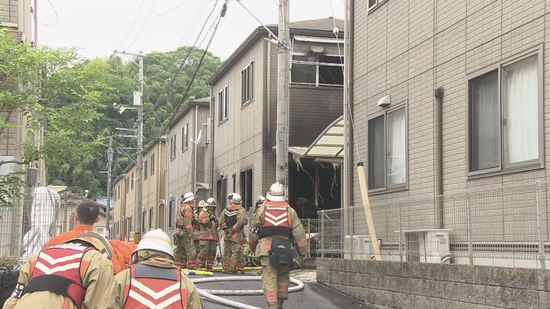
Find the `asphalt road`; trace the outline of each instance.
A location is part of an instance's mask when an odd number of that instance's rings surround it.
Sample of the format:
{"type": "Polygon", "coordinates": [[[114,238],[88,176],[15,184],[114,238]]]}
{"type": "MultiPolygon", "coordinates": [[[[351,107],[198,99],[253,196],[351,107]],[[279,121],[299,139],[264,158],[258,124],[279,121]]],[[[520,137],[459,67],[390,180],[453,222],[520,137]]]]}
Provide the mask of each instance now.
{"type": "MultiPolygon", "coordinates": [[[[285,308],[316,309],[342,308],[351,309],[356,308],[369,309],[374,307],[366,305],[352,298],[315,282],[315,273],[311,271],[307,272],[302,271],[292,276],[303,281],[305,285],[304,290],[298,292],[290,293],[288,299],[285,303],[285,308]]],[[[197,284],[198,288],[213,289],[261,289],[261,281],[254,281],[246,282],[241,281],[237,282],[226,282],[204,283],[197,284]]],[[[220,296],[232,300],[262,308],[266,306],[263,294],[256,296],[220,296]]],[[[203,300],[203,305],[205,309],[224,308],[232,308],[207,300],[203,300]]],[[[223,276],[218,273],[217,276],[223,276]]]]}

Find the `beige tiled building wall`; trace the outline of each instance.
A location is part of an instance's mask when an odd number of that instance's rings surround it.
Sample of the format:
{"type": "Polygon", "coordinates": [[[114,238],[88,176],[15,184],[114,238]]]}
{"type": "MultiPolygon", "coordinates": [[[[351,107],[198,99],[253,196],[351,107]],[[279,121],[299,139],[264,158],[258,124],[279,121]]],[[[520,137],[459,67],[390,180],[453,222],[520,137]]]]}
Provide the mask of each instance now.
{"type": "MultiPolygon", "coordinates": [[[[443,184],[444,194],[527,181],[546,180],[547,173],[545,168],[535,168],[524,172],[506,173],[502,175],[468,178],[468,76],[492,65],[498,64],[523,54],[542,45],[547,55],[546,32],[550,27],[550,20],[545,13],[550,3],[543,1],[426,1],[389,0],[382,3],[368,13],[367,1],[355,1],[353,104],[358,149],[354,151],[355,161],[367,161],[367,120],[385,109],[377,106],[378,99],[386,95],[391,95],[391,108],[402,105],[407,107],[408,163],[408,189],[393,193],[384,193],[372,196],[373,200],[433,195],[435,183],[435,105],[434,90],[441,85],[445,90],[443,105],[443,184]]],[[[361,204],[358,182],[355,177],[354,186],[356,205],[361,204]]],[[[546,57],[544,61],[544,84],[550,84],[550,79],[546,73],[550,58],[546,57]]],[[[544,109],[548,110],[549,99],[544,100],[544,109]]],[[[548,134],[544,146],[548,150],[548,134]]]]}
{"type": "Polygon", "coordinates": [[[164,205],[165,191],[165,182],[164,178],[166,169],[165,161],[164,161],[166,153],[166,143],[164,138],[157,138],[156,141],[150,143],[149,147],[145,149],[143,160],[143,174],[142,178],[143,182],[142,215],[144,231],[148,231],[159,227],[159,219],[164,216],[158,213],[162,210],[161,204],[164,205]]]}
{"type": "Polygon", "coordinates": [[[160,226],[166,231],[171,233],[175,231],[176,219],[176,212],[179,206],[181,195],[187,192],[195,192],[199,197],[199,199],[207,199],[208,195],[208,191],[203,189],[195,191],[193,188],[193,167],[195,163],[194,142],[200,133],[200,139],[196,147],[197,153],[196,168],[196,181],[199,183],[204,183],[208,184],[208,173],[207,169],[210,155],[208,140],[209,139],[207,125],[209,114],[209,104],[207,101],[199,103],[190,103],[182,112],[181,118],[171,125],[169,129],[164,157],[166,169],[165,176],[167,187],[165,198],[165,224],[160,226]],[[183,134],[183,127],[188,124],[188,137],[187,148],[184,147],[182,138],[183,134]],[[197,125],[195,128],[195,115],[197,118],[197,125]],[[175,152],[171,151],[172,147],[175,147],[175,152]],[[171,146],[174,141],[175,145],[171,146]]]}
{"type": "MultiPolygon", "coordinates": [[[[214,134],[214,170],[213,179],[215,188],[213,192],[216,193],[216,183],[222,176],[227,178],[227,192],[240,191],[239,173],[246,169],[253,169],[253,196],[257,195],[264,190],[264,175],[266,168],[264,164],[264,155],[268,155],[269,151],[264,151],[264,146],[267,142],[264,135],[266,114],[264,107],[265,99],[266,68],[267,48],[268,42],[259,39],[252,47],[233,64],[231,69],[222,76],[212,87],[213,106],[215,116],[213,120],[214,134]],[[252,62],[254,62],[254,99],[246,105],[241,105],[241,71],[252,62]],[[227,120],[220,123],[218,119],[219,111],[218,92],[228,86],[228,100],[229,112],[227,120]]],[[[271,104],[276,105],[276,100],[271,100],[271,104]]]]}
{"type": "MultiPolygon", "coordinates": [[[[378,7],[368,10],[368,1],[354,1],[353,106],[355,137],[353,153],[354,162],[368,162],[368,121],[386,111],[402,106],[406,107],[407,167],[406,188],[371,193],[370,198],[375,210],[375,221],[385,243],[398,241],[397,205],[404,200],[407,208],[403,208],[403,229],[436,228],[436,206],[435,201],[413,202],[418,199],[433,198],[436,193],[436,100],[433,93],[437,87],[444,87],[444,96],[442,106],[443,194],[448,195],[468,191],[482,191],[502,187],[548,181],[550,135],[548,131],[550,102],[547,96],[550,82],[548,49],[550,36],[550,19],[547,13],[550,2],[541,0],[509,1],[478,1],[378,0],[378,7]],[[537,51],[542,60],[538,67],[541,75],[543,122],[540,126],[543,154],[541,164],[514,170],[510,169],[473,176],[469,171],[469,105],[468,83],[474,76],[537,51]],[[377,106],[378,101],[386,95],[391,95],[391,105],[387,108],[377,106]]],[[[474,200],[472,204],[472,241],[536,241],[535,192],[521,193],[474,200]]],[[[453,229],[451,242],[466,242],[466,200],[443,203],[443,227],[453,229]]],[[[353,204],[362,205],[357,174],[354,170],[353,204]]],[[[355,221],[355,234],[367,234],[363,216],[356,216],[355,221]]],[[[546,239],[548,222],[543,220],[541,226],[546,239]]]]}

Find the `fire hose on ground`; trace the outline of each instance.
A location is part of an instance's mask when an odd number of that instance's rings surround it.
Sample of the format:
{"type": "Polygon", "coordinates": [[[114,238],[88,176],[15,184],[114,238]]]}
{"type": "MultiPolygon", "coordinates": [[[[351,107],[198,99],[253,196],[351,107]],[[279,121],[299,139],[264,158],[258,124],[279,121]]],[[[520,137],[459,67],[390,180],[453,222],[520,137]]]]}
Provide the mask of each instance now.
{"type": "MultiPolygon", "coordinates": [[[[263,290],[230,290],[208,289],[202,289],[198,289],[200,295],[205,298],[212,301],[235,308],[252,309],[262,309],[259,307],[253,306],[217,296],[218,295],[234,296],[257,295],[262,295],[264,294],[263,290]]],[[[230,281],[260,281],[262,280],[261,276],[229,276],[225,277],[219,277],[197,278],[192,280],[195,284],[204,283],[230,281]]],[[[304,282],[291,278],[290,282],[296,285],[289,288],[288,292],[296,292],[304,289],[304,282]]]]}

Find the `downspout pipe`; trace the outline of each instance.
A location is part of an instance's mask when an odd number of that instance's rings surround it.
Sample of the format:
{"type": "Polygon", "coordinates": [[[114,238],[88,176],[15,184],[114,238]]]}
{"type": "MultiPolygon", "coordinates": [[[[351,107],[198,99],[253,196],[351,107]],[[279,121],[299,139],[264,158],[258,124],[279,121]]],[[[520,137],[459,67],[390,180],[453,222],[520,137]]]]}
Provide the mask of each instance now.
{"type": "Polygon", "coordinates": [[[192,183],[192,191],[196,196],[197,194],[197,184],[196,186],[197,178],[197,153],[198,145],[197,141],[198,137],[198,105],[195,106],[194,121],[194,133],[193,148],[193,152],[192,183]]]}
{"type": "Polygon", "coordinates": [[[436,206],[436,227],[443,230],[444,226],[443,218],[444,219],[443,190],[443,142],[442,138],[443,134],[443,128],[442,124],[443,114],[443,109],[442,107],[444,95],[444,87],[439,87],[434,91],[435,103],[435,129],[436,133],[435,156],[435,184],[436,206]]]}

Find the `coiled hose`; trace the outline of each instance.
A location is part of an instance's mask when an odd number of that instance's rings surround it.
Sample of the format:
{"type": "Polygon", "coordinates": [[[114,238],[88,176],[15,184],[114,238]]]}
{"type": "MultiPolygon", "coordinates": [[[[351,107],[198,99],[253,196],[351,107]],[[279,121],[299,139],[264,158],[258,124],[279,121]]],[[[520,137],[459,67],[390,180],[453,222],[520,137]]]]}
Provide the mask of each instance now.
{"type": "MultiPolygon", "coordinates": [[[[253,306],[217,296],[214,294],[221,295],[237,295],[241,296],[246,295],[262,295],[264,294],[263,290],[233,290],[197,289],[200,295],[205,298],[234,308],[253,309],[262,309],[259,307],[253,306]]],[[[262,276],[228,276],[226,277],[219,277],[197,278],[192,280],[195,284],[212,282],[235,281],[262,281],[262,276]]],[[[289,288],[288,292],[294,292],[303,290],[304,286],[303,282],[299,280],[291,278],[290,280],[295,286],[289,288]]]]}

